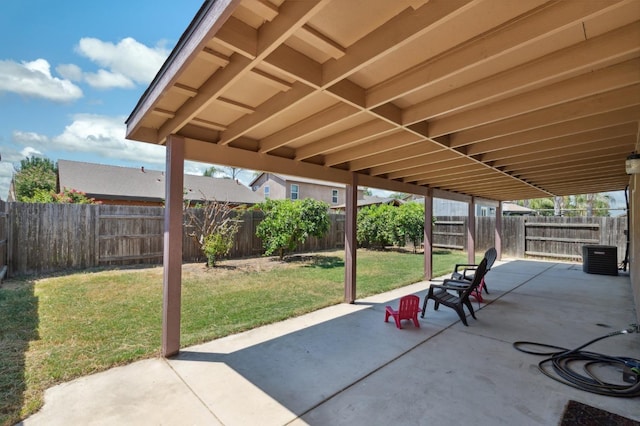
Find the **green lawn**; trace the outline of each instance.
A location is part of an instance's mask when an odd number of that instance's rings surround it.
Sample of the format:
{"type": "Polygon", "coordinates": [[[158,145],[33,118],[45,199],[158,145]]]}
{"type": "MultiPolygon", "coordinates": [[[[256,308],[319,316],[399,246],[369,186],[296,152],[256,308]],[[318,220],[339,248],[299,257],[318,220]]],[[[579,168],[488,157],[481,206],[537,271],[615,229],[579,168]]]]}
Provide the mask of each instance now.
{"type": "MultiPolygon", "coordinates": [[[[41,407],[44,390],[58,383],[140,359],[159,355],[161,340],[162,268],[153,268],[92,271],[31,280],[8,280],[0,290],[0,425],[12,424],[41,407]]],[[[184,347],[285,319],[342,302],[344,290],[344,263],[343,252],[318,253],[306,261],[290,262],[284,267],[258,272],[249,272],[222,267],[199,273],[183,272],[181,342],[184,347]]],[[[423,258],[422,254],[358,250],[357,298],[375,294],[422,280],[423,258]]],[[[466,253],[442,251],[433,254],[434,276],[450,273],[455,263],[465,263],[466,253]]]]}

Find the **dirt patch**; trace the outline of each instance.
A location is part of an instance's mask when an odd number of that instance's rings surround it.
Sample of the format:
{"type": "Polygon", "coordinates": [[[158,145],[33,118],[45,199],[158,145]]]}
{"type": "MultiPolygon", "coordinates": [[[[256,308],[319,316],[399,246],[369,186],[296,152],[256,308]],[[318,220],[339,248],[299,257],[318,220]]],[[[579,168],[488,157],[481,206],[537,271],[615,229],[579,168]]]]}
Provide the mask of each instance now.
{"type": "Polygon", "coordinates": [[[226,259],[218,261],[214,268],[208,268],[204,262],[183,264],[183,274],[210,274],[221,275],[233,273],[243,273],[264,272],[279,268],[281,269],[297,267],[301,264],[309,264],[320,263],[327,258],[334,258],[341,255],[344,251],[327,251],[329,252],[315,253],[295,254],[287,256],[282,260],[277,257],[261,257],[234,259],[226,259]]]}

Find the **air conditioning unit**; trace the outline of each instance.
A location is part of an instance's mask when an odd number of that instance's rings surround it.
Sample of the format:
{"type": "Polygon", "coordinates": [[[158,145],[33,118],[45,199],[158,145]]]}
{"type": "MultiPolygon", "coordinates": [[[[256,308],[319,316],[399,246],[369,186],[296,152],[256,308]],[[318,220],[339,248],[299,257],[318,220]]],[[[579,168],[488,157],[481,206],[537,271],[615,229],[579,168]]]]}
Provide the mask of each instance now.
{"type": "Polygon", "coordinates": [[[583,245],[583,271],[590,274],[611,275],[618,275],[617,258],[617,246],[591,245],[583,245]]]}

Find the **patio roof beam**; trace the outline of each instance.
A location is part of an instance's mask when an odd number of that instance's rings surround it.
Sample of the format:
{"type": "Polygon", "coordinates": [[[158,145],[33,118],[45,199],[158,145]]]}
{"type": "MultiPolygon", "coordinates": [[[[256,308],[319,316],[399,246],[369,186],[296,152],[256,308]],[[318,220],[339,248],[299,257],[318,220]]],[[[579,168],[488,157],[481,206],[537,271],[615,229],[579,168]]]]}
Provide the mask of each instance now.
{"type": "MultiPolygon", "coordinates": [[[[501,29],[467,44],[462,49],[457,49],[438,61],[430,59],[409,71],[398,75],[368,92],[367,105],[371,107],[392,101],[398,98],[427,87],[461,72],[477,73],[477,68],[490,62],[489,60],[507,56],[523,45],[535,43],[548,43],[544,40],[549,34],[581,21],[584,17],[601,9],[603,5],[592,3],[580,10],[560,2],[544,6],[545,0],[535,2],[511,2],[504,4],[500,11],[494,10],[492,14],[483,16],[483,21],[492,27],[504,25],[501,29]],[[520,17],[521,26],[510,25],[510,20],[516,16],[520,17]],[[423,79],[425,74],[429,75],[430,79],[423,79]],[[528,16],[524,17],[520,16],[528,11],[528,16]],[[459,66],[466,63],[464,67],[459,66]]],[[[494,68],[487,75],[495,74],[501,71],[494,68]]],[[[503,59],[503,68],[508,66],[503,59]]],[[[549,51],[554,46],[548,46],[549,51]]],[[[582,40],[576,39],[576,43],[582,40]]]]}
{"type": "Polygon", "coordinates": [[[552,53],[548,55],[502,72],[497,72],[480,81],[465,85],[434,97],[404,110],[403,122],[408,123],[431,118],[476,106],[490,103],[505,97],[531,90],[554,81],[564,80],[573,74],[582,73],[585,69],[594,70],[605,68],[614,60],[624,57],[632,58],[638,54],[640,47],[635,41],[640,37],[640,23],[634,23],[615,31],[552,53]]]}
{"type": "Polygon", "coordinates": [[[415,144],[402,149],[408,159],[405,159],[399,156],[399,150],[395,150],[392,155],[384,153],[375,155],[350,162],[350,170],[360,170],[369,168],[372,175],[380,175],[416,166],[422,166],[440,161],[445,161],[453,157],[452,153],[446,150],[429,145],[425,146],[416,146],[415,144]]]}
{"type": "MultiPolygon", "coordinates": [[[[525,175],[528,173],[536,173],[553,174],[557,168],[551,168],[545,164],[531,164],[527,165],[522,165],[510,172],[519,175],[525,175]]],[[[561,170],[573,170],[574,172],[583,171],[586,166],[582,158],[573,158],[562,163],[561,170]]],[[[614,153],[615,154],[600,157],[599,163],[606,165],[617,163],[622,170],[622,165],[620,159],[620,154],[614,153]]],[[[588,168],[592,164],[587,164],[588,168]]]]}
{"type": "Polygon", "coordinates": [[[445,134],[450,134],[463,129],[480,126],[484,124],[519,116],[563,104],[574,99],[580,99],[632,85],[640,82],[640,58],[569,79],[535,90],[500,101],[491,103],[489,108],[484,105],[446,117],[430,120],[429,125],[430,136],[439,136],[445,134]]]}
{"type": "Polygon", "coordinates": [[[630,107],[595,115],[567,121],[505,136],[502,136],[467,145],[467,155],[471,156],[484,153],[513,147],[515,145],[524,146],[546,140],[554,139],[581,133],[603,129],[628,123],[637,123],[637,118],[640,114],[640,106],[636,105],[630,107]]]}
{"type": "Polygon", "coordinates": [[[548,160],[545,164],[562,164],[564,161],[576,158],[586,159],[591,158],[596,158],[601,155],[605,155],[618,153],[621,154],[628,153],[628,149],[629,139],[634,136],[625,136],[602,142],[595,142],[590,145],[588,149],[583,147],[583,149],[577,151],[573,148],[559,149],[555,151],[542,152],[538,157],[534,154],[529,154],[507,160],[498,160],[494,162],[494,167],[504,167],[508,169],[517,166],[528,163],[538,163],[542,160],[548,160]]]}
{"type": "Polygon", "coordinates": [[[502,136],[514,134],[563,122],[569,117],[573,119],[589,117],[638,105],[640,104],[640,84],[630,86],[572,101],[491,123],[454,133],[450,135],[452,148],[502,136]]]}
{"type": "Polygon", "coordinates": [[[382,136],[387,135],[393,132],[397,132],[397,128],[385,121],[371,120],[364,124],[332,135],[303,146],[296,150],[296,160],[302,160],[339,149],[344,148],[382,136]]]}
{"type": "Polygon", "coordinates": [[[267,153],[284,145],[292,142],[304,136],[311,135],[344,120],[347,120],[358,111],[352,106],[341,103],[337,103],[291,126],[269,136],[260,141],[260,153],[267,153]]]}
{"type": "Polygon", "coordinates": [[[403,132],[397,132],[377,139],[371,140],[353,147],[348,150],[342,150],[332,154],[327,154],[324,158],[324,165],[331,166],[371,156],[371,152],[382,153],[394,150],[422,142],[422,139],[411,133],[403,132]]]}
{"type": "Polygon", "coordinates": [[[338,60],[331,60],[323,65],[323,87],[330,86],[358,71],[391,51],[397,50],[432,30],[434,24],[441,25],[449,19],[462,11],[468,4],[473,3],[469,0],[450,0],[446,2],[428,2],[416,11],[405,10],[347,48],[348,55],[338,60]]]}
{"type": "Polygon", "coordinates": [[[522,147],[516,147],[480,155],[479,159],[484,162],[528,156],[538,153],[542,153],[550,155],[561,154],[565,152],[574,150],[585,151],[601,146],[602,142],[607,142],[616,143],[617,140],[621,143],[627,143],[629,137],[635,137],[635,131],[631,130],[634,126],[632,122],[628,124],[608,129],[602,129],[591,132],[580,133],[556,139],[549,140],[533,145],[526,145],[522,147]]]}

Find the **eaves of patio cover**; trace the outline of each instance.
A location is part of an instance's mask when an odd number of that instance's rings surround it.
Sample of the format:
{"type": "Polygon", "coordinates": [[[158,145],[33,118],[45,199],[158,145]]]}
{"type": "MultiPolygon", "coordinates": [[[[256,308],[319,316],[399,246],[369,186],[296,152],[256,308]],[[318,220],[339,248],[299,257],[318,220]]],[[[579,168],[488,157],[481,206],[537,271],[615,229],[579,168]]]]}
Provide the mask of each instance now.
{"type": "Polygon", "coordinates": [[[640,0],[520,0],[213,0],[205,2],[127,121],[127,138],[159,145],[178,137],[185,159],[288,174],[411,193],[467,200],[475,197],[499,201],[621,190],[631,181],[625,171],[625,159],[636,147],[640,117],[640,0]]]}

